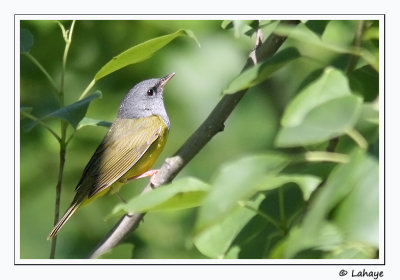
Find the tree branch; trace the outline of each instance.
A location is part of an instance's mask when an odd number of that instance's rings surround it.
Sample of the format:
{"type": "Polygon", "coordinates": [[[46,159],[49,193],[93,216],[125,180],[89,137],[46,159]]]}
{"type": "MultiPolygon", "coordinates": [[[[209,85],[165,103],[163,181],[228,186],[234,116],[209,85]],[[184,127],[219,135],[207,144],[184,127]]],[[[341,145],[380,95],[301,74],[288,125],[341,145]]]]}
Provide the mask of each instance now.
{"type": "MultiPolygon", "coordinates": [[[[202,124],[183,145],[175,154],[174,156],[165,160],[159,172],[152,177],[149,183],[142,192],[147,192],[154,188],[162,185],[171,182],[180,171],[216,134],[224,129],[224,123],[238,103],[243,97],[247,90],[242,90],[233,94],[225,95],[219,102],[207,118],[202,124]]],[[[118,244],[130,233],[137,228],[145,213],[131,213],[123,216],[110,232],[106,236],[96,247],[92,253],[87,257],[91,258],[96,258],[113,248],[118,244]]],[[[254,51],[257,61],[261,61],[272,56],[276,52],[286,39],[286,37],[271,34],[264,43],[256,47],[254,51]]],[[[250,55],[242,71],[253,65],[253,61],[250,55]]],[[[300,22],[294,19],[289,21],[281,21],[281,24],[287,24],[296,25],[300,22]]]]}

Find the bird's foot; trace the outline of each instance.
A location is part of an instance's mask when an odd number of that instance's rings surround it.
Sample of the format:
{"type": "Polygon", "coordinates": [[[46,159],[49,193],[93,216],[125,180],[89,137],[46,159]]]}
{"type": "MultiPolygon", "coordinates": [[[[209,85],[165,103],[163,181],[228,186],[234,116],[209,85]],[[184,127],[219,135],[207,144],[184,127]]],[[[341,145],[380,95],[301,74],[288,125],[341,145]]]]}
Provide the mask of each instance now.
{"type": "Polygon", "coordinates": [[[160,170],[156,169],[153,169],[155,170],[149,170],[141,174],[127,179],[127,181],[129,181],[141,178],[150,177],[154,175],[160,170]]]}

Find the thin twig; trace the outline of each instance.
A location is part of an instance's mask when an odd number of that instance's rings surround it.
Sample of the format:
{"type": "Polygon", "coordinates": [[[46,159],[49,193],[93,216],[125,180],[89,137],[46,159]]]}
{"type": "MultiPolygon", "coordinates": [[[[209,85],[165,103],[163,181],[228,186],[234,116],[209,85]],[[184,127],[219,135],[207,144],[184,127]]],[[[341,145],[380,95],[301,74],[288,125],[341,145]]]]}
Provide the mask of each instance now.
{"type": "MultiPolygon", "coordinates": [[[[60,150],[59,157],[60,157],[58,178],[56,186],[55,213],[54,211],[54,225],[56,225],[59,219],[59,215],[61,195],[62,184],[64,171],[66,152],[67,144],[67,127],[68,125],[66,121],[62,119],[60,122],[61,131],[60,150]]],[[[63,56],[60,86],[59,93],[59,102],[61,107],[65,106],[64,105],[64,90],[65,74],[66,66],[70,45],[72,41],[73,28],[75,24],[75,20],[73,20],[70,29],[68,32],[68,36],[66,36],[66,32],[61,24],[60,25],[63,32],[63,36],[66,42],[63,56]]],[[[54,259],[56,250],[57,238],[53,238],[51,241],[50,259],[54,259]]]]}
{"type": "MultiPolygon", "coordinates": [[[[60,155],[59,153],[60,159],[59,165],[58,178],[56,188],[56,189],[55,212],[53,221],[54,225],[58,223],[59,217],[60,204],[61,194],[61,189],[63,178],[65,162],[65,146],[60,141],[60,155]]],[[[50,259],[54,259],[56,250],[57,239],[56,237],[52,239],[51,244],[50,255],[50,259]]]]}
{"type": "MultiPolygon", "coordinates": [[[[183,145],[176,153],[173,157],[166,159],[159,172],[151,178],[150,182],[142,192],[147,192],[154,188],[170,182],[180,171],[216,134],[224,129],[224,123],[238,103],[242,98],[247,90],[242,90],[233,94],[225,95],[216,106],[207,118],[202,124],[183,145]]],[[[137,228],[145,213],[125,214],[114,227],[98,245],[88,257],[91,258],[96,258],[108,251],[118,244],[130,233],[137,228]]],[[[271,56],[276,52],[286,39],[286,37],[280,36],[272,33],[263,44],[256,48],[256,53],[257,61],[261,61],[271,56]]],[[[249,57],[242,71],[253,65],[252,59],[249,57]]],[[[295,25],[300,22],[296,20],[290,21],[282,21],[281,24],[290,24],[295,25]]]]}

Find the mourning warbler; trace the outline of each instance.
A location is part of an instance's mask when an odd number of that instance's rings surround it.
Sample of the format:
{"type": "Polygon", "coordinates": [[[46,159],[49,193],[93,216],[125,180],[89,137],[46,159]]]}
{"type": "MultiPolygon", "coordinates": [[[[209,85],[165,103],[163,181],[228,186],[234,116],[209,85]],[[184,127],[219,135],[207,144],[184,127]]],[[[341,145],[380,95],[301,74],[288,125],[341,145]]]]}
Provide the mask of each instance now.
{"type": "Polygon", "coordinates": [[[117,117],[86,166],[75,190],[76,194],[70,206],[64,215],[53,228],[47,239],[54,237],[77,209],[110,191],[115,192],[123,185],[133,179],[149,176],[155,173],[149,170],[160,154],[166,142],[170,125],[170,122],[165,109],[163,99],[163,88],[176,73],[172,73],[162,78],[152,79],[143,81],[134,86],[126,95],[121,103],[117,117]]]}

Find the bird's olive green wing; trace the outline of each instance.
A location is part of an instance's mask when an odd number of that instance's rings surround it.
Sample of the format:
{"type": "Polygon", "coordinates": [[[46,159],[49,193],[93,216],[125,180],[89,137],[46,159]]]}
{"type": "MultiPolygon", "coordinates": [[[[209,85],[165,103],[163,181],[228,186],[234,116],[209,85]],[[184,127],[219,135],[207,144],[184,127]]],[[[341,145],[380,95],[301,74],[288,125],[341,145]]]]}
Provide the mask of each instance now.
{"type": "Polygon", "coordinates": [[[158,137],[162,131],[163,126],[163,122],[161,118],[157,116],[137,119],[116,119],[105,137],[86,166],[76,189],[78,193],[81,192],[91,197],[104,190],[115,182],[131,168],[141,157],[158,137]]]}

